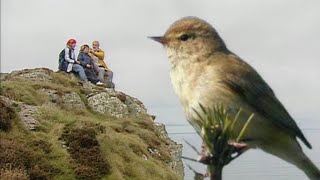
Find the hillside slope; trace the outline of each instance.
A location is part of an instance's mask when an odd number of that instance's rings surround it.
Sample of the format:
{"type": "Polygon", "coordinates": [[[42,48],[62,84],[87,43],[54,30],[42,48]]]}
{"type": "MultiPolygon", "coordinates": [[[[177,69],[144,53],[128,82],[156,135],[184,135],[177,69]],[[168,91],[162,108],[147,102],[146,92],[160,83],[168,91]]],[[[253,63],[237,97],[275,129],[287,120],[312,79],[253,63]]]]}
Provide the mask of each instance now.
{"type": "Polygon", "coordinates": [[[54,72],[48,69],[41,68],[27,70],[15,71],[9,74],[1,74],[0,99],[1,112],[0,117],[0,161],[1,177],[17,177],[21,179],[109,179],[113,180],[130,179],[161,179],[170,180],[183,179],[183,167],[181,157],[182,146],[169,139],[163,125],[154,122],[152,116],[148,114],[143,104],[137,99],[120,92],[106,89],[87,83],[80,83],[75,76],[60,72],[54,72]]]}

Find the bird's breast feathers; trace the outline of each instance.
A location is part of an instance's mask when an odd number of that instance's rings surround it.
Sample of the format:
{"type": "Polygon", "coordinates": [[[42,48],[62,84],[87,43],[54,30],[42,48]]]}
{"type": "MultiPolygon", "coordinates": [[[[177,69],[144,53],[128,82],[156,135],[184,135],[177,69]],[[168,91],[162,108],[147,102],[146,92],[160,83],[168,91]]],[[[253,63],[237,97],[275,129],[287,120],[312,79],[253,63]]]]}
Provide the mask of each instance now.
{"type": "Polygon", "coordinates": [[[186,60],[180,59],[181,61],[171,68],[170,74],[173,87],[175,92],[178,96],[185,111],[187,113],[201,104],[207,106],[211,106],[216,102],[228,100],[225,98],[233,98],[228,94],[229,92],[220,82],[220,76],[217,69],[213,66],[209,64],[198,62],[191,62],[186,60]]]}

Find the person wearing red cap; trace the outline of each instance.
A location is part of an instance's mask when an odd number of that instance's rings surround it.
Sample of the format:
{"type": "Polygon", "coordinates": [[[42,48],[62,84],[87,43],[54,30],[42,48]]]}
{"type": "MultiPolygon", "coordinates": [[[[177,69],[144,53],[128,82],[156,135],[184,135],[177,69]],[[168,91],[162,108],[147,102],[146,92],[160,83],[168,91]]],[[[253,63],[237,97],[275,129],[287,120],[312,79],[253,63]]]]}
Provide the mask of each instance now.
{"type": "Polygon", "coordinates": [[[75,55],[74,49],[76,46],[76,40],[72,39],[70,39],[67,41],[67,45],[65,49],[60,53],[59,62],[59,70],[61,70],[69,73],[70,72],[75,72],[79,77],[81,81],[88,81],[87,77],[83,68],[80,64],[80,62],[76,60],[75,55]]]}

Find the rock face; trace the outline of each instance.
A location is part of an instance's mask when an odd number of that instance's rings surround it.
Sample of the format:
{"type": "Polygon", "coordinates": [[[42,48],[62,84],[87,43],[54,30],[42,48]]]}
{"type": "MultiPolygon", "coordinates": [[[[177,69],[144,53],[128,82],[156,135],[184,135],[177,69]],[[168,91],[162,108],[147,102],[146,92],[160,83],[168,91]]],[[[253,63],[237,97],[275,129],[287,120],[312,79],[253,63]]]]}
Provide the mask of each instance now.
{"type": "Polygon", "coordinates": [[[21,110],[19,114],[21,118],[21,119],[26,127],[27,128],[31,130],[35,130],[35,127],[37,123],[36,117],[38,110],[38,108],[39,107],[30,105],[29,105],[24,104],[20,105],[21,110]]]}
{"type": "Polygon", "coordinates": [[[129,113],[127,105],[123,103],[120,99],[106,92],[102,92],[91,96],[91,97],[88,98],[88,106],[92,108],[92,110],[100,113],[107,114],[114,117],[119,118],[123,117],[128,115],[129,113]]]}
{"type": "Polygon", "coordinates": [[[23,124],[28,130],[35,130],[35,129],[37,122],[36,118],[38,111],[38,107],[36,106],[28,105],[24,103],[14,101],[4,96],[0,96],[0,100],[1,100],[10,106],[15,106],[19,108],[19,113],[18,113],[23,124]]]}
{"type": "Polygon", "coordinates": [[[62,95],[62,101],[64,104],[66,106],[72,109],[76,108],[77,109],[85,109],[86,107],[84,103],[81,99],[79,95],[77,93],[73,92],[69,93],[62,95]]]}
{"type": "MultiPolygon", "coordinates": [[[[72,92],[68,91],[64,91],[54,86],[49,86],[38,88],[37,92],[44,95],[45,103],[50,103],[62,105],[61,107],[66,107],[72,109],[86,109],[88,108],[93,111],[106,115],[115,119],[127,117],[133,117],[146,116],[150,117],[150,121],[153,121],[155,117],[148,114],[146,109],[142,102],[135,98],[118,91],[99,87],[87,82],[74,82],[79,87],[78,91],[72,92]]],[[[60,74],[47,69],[40,68],[29,70],[15,71],[9,74],[5,74],[1,75],[1,80],[9,80],[14,81],[15,79],[40,82],[50,82],[55,83],[56,79],[60,74]]],[[[182,145],[170,140],[163,124],[153,123],[157,134],[159,134],[159,138],[165,139],[169,143],[168,147],[170,152],[171,160],[168,164],[176,173],[183,177],[184,173],[184,169],[181,158],[182,152],[182,145]]],[[[34,130],[38,124],[36,118],[39,107],[34,105],[27,104],[15,99],[9,99],[5,96],[0,97],[10,103],[14,103],[18,105],[20,110],[19,114],[20,118],[27,129],[34,130]]],[[[65,73],[66,76],[69,76],[72,81],[75,81],[75,75],[65,73]]],[[[157,149],[148,149],[149,153],[157,153],[157,149]]],[[[147,159],[146,154],[142,158],[147,159]]]]}
{"type": "Polygon", "coordinates": [[[167,139],[170,143],[169,147],[170,151],[170,156],[171,154],[172,161],[169,162],[169,164],[174,171],[178,174],[184,175],[184,166],[181,158],[182,154],[182,148],[183,148],[182,144],[178,144],[169,138],[169,137],[166,130],[164,125],[160,123],[156,123],[153,125],[157,128],[155,128],[158,132],[162,138],[167,139]]]}
{"type": "Polygon", "coordinates": [[[109,115],[114,117],[119,118],[131,115],[138,116],[143,114],[147,114],[147,112],[144,106],[140,101],[135,98],[128,96],[121,92],[119,92],[112,90],[106,90],[105,92],[101,92],[94,94],[89,95],[88,100],[88,106],[92,108],[92,110],[101,113],[109,115]]]}
{"type": "Polygon", "coordinates": [[[18,78],[31,80],[38,81],[50,81],[54,78],[51,76],[50,77],[50,73],[52,73],[52,70],[47,69],[43,68],[36,68],[38,69],[34,69],[31,71],[27,69],[19,71],[14,71],[11,73],[10,73],[9,77],[14,77],[18,78]]]}

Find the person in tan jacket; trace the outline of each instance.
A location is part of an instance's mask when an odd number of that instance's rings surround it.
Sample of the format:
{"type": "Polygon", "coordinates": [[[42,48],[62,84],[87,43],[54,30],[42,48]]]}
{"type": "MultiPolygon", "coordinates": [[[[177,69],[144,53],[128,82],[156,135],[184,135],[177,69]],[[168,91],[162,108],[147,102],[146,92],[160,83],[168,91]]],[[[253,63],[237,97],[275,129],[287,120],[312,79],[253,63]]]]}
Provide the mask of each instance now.
{"type": "Polygon", "coordinates": [[[98,74],[98,78],[100,81],[105,83],[110,88],[114,88],[115,86],[113,82],[112,83],[113,76],[113,72],[109,69],[104,60],[105,53],[104,52],[99,46],[101,44],[97,41],[93,41],[92,45],[92,49],[90,49],[89,53],[90,57],[94,60],[95,70],[98,74]]]}

